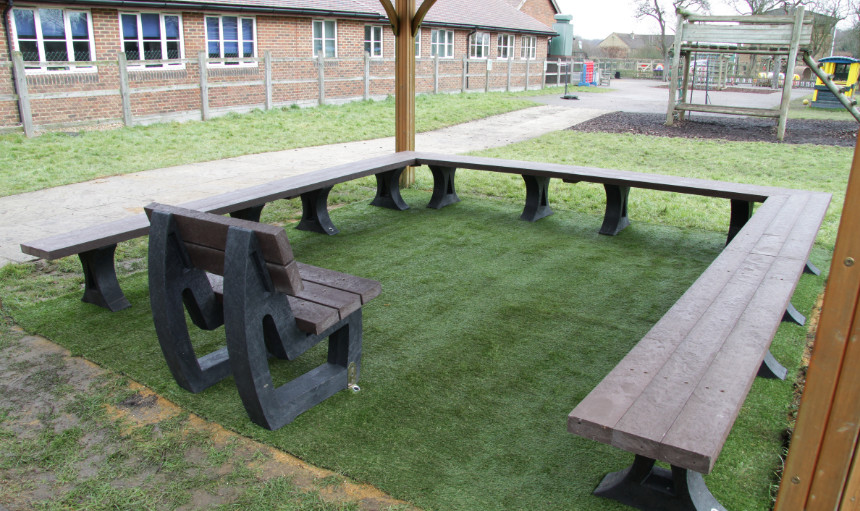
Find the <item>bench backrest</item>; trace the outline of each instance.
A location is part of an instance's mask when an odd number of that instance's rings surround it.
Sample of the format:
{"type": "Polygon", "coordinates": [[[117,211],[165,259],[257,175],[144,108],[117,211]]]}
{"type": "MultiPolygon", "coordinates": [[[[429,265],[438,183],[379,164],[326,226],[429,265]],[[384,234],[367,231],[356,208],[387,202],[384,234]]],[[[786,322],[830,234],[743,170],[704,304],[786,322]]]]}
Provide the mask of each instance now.
{"type": "Polygon", "coordinates": [[[224,274],[226,248],[228,232],[231,227],[243,228],[254,232],[259,243],[260,251],[276,290],[292,296],[302,291],[303,287],[297,264],[285,231],[280,227],[207,213],[163,204],[153,203],[145,207],[146,214],[151,217],[153,211],[165,212],[173,216],[177,231],[194,266],[207,272],[219,275],[224,274]]]}

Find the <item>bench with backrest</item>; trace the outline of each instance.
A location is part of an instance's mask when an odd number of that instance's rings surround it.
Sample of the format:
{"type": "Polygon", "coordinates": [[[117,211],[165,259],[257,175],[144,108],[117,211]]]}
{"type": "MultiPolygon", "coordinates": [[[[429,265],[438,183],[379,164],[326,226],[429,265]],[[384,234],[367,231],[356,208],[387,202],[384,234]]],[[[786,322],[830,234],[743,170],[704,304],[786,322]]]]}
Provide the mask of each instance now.
{"type": "Polygon", "coordinates": [[[362,306],[381,292],[379,282],[296,262],[283,228],[160,204],[150,204],[145,210],[151,218],[148,270],[152,312],[159,343],[170,371],[179,385],[192,392],[199,392],[232,374],[245,408],[253,422],[269,429],[277,429],[336,392],[356,383],[359,377],[362,342],[362,306]],[[269,369],[268,355],[291,361],[325,338],[329,339],[327,362],[279,387],[274,386],[269,369]],[[209,330],[225,325],[226,347],[200,357],[194,352],[186,321],[185,310],[197,327],[209,330]]]}
{"type": "Polygon", "coordinates": [[[690,288],[618,364],[569,414],[568,429],[571,433],[621,448],[635,455],[634,463],[627,469],[606,476],[594,493],[643,509],[683,509],[724,510],[707,489],[701,475],[710,473],[756,375],[773,376],[773,366],[784,376],[785,369],[774,362],[768,350],[806,262],[830,200],[829,193],[805,193],[769,197],[752,218],[690,288]],[[655,467],[656,460],[671,464],[671,470],[655,467]]]}

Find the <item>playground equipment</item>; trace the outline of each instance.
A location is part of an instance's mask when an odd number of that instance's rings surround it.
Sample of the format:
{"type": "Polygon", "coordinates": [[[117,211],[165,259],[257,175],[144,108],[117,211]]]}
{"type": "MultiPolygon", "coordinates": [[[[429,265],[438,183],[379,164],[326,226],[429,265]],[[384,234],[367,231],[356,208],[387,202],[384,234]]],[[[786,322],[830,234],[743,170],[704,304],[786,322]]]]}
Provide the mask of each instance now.
{"type": "Polygon", "coordinates": [[[597,74],[595,68],[594,61],[584,61],[582,69],[580,79],[579,86],[598,86],[598,81],[597,74]]]}
{"type": "MultiPolygon", "coordinates": [[[[845,97],[853,99],[860,73],[860,60],[848,57],[837,57],[825,57],[818,61],[823,73],[833,77],[833,83],[839,87],[845,97]]],[[[822,80],[817,78],[811,107],[834,109],[843,107],[836,96],[829,90],[822,80]]]]}
{"type": "Polygon", "coordinates": [[[787,56],[788,68],[792,69],[799,54],[823,84],[836,98],[860,123],[860,112],[855,108],[856,100],[847,98],[840,89],[809,55],[812,36],[812,16],[806,17],[803,7],[798,7],[792,16],[701,16],[678,8],[678,26],[676,32],[673,61],[670,70],[670,93],[666,124],[672,125],[676,116],[683,121],[686,112],[692,111],[777,118],[778,122],[777,137],[780,141],[784,139],[792,80],[784,80],[779,108],[756,108],[694,103],[687,101],[687,92],[690,87],[690,64],[692,55],[697,53],[771,55],[777,60],[787,56]]]}

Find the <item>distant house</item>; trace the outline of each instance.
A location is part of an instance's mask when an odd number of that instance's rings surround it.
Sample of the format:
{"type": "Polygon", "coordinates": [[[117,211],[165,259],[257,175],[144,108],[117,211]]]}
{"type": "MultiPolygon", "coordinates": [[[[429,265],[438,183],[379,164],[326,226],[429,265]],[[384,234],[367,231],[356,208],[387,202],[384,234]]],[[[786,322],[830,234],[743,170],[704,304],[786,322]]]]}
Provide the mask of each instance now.
{"type": "MultiPolygon", "coordinates": [[[[598,49],[602,52],[604,56],[612,58],[661,58],[660,35],[640,34],[634,34],[632,33],[626,34],[614,32],[598,44],[598,49]]],[[[666,49],[671,48],[674,40],[673,35],[666,35],[664,42],[666,49]]]]}
{"type": "MultiPolygon", "coordinates": [[[[206,117],[207,107],[216,112],[322,101],[323,96],[344,100],[393,94],[394,36],[379,0],[55,0],[0,0],[0,8],[5,15],[0,40],[0,128],[21,124],[12,67],[8,65],[15,51],[22,53],[33,121],[36,126],[89,123],[126,118],[162,120],[206,117]]],[[[480,89],[487,80],[475,70],[482,65],[499,76],[509,65],[513,71],[495,78],[485,88],[537,86],[541,79],[541,60],[547,56],[548,39],[556,33],[541,20],[558,9],[553,0],[493,0],[438,0],[427,15],[415,43],[415,53],[423,62],[416,73],[418,91],[480,89]],[[464,58],[480,61],[468,69],[468,78],[456,78],[465,71],[464,58]]]]}

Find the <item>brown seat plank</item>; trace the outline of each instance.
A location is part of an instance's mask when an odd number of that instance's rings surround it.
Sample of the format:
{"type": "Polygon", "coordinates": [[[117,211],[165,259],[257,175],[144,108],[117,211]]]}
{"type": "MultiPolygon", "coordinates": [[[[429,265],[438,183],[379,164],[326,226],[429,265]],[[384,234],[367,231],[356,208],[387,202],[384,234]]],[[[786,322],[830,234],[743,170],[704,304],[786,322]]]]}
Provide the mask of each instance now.
{"type": "Polygon", "coordinates": [[[298,267],[302,280],[306,282],[313,282],[359,295],[361,298],[361,303],[364,304],[376,297],[381,293],[381,284],[377,281],[310,265],[298,262],[298,267]]]}
{"type": "Polygon", "coordinates": [[[51,260],[81,253],[147,235],[149,231],[149,222],[145,214],[139,214],[134,216],[110,222],[90,226],[72,231],[27,242],[20,245],[22,252],[33,256],[51,260]]]}
{"type": "Polygon", "coordinates": [[[333,308],[339,313],[340,319],[344,319],[351,313],[360,309],[361,305],[361,299],[360,295],[327,286],[313,282],[303,281],[304,289],[294,295],[299,298],[333,308]]]}

